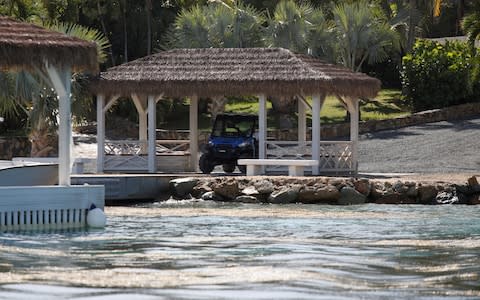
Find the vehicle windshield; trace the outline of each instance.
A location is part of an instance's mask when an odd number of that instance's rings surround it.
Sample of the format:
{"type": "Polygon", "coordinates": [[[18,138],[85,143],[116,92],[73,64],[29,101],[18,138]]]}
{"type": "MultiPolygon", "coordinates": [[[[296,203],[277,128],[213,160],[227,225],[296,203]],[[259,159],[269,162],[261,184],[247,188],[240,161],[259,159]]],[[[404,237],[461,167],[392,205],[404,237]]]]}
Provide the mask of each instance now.
{"type": "Polygon", "coordinates": [[[249,137],[253,134],[255,123],[254,119],[250,118],[242,117],[235,117],[225,116],[216,119],[212,133],[213,136],[240,137],[249,137]]]}

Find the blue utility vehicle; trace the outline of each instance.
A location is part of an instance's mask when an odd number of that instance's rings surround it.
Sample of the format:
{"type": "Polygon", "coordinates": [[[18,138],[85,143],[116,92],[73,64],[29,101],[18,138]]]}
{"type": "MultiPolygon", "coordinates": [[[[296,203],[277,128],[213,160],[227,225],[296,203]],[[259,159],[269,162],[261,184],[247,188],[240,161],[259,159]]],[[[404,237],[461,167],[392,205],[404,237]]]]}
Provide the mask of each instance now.
{"type": "MultiPolygon", "coordinates": [[[[223,169],[226,173],[233,173],[237,164],[237,160],[241,158],[253,158],[257,157],[257,142],[254,136],[258,118],[254,115],[238,114],[221,114],[216,117],[207,145],[204,145],[201,149],[203,153],[200,158],[199,163],[200,170],[206,174],[211,173],[216,165],[222,165],[223,169]]],[[[245,166],[238,166],[239,170],[243,173],[247,172],[245,166]]]]}

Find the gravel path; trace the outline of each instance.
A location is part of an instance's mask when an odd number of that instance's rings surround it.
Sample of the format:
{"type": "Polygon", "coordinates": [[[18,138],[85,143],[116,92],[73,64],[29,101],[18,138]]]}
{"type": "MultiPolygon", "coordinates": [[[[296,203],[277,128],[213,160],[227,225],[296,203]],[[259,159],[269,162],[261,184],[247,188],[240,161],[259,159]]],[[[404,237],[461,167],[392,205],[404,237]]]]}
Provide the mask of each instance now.
{"type": "Polygon", "coordinates": [[[461,121],[432,123],[398,129],[365,134],[360,137],[359,150],[359,171],[372,173],[463,173],[480,172],[480,117],[461,121]]]}

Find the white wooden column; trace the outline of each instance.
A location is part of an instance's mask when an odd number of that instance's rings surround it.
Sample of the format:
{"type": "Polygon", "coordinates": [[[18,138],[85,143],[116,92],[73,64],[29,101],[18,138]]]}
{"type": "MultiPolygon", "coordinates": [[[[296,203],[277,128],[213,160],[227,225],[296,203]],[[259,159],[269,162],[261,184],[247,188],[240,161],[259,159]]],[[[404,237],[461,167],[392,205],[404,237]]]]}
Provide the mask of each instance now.
{"type": "Polygon", "coordinates": [[[97,98],[97,173],[103,173],[104,167],[104,158],[105,136],[105,114],[104,110],[105,104],[105,100],[104,95],[98,93],[97,98]]]}
{"type": "MultiPolygon", "coordinates": [[[[136,94],[132,94],[131,97],[133,101],[137,111],[139,118],[139,132],[138,136],[140,141],[143,142],[147,141],[148,136],[147,132],[148,132],[147,109],[147,100],[145,96],[140,96],[136,94]]],[[[146,145],[142,143],[141,146],[141,154],[146,154],[147,152],[147,147],[146,145]]]]}
{"type": "Polygon", "coordinates": [[[141,112],[143,113],[139,113],[139,140],[142,144],[141,145],[141,154],[146,154],[146,145],[142,143],[148,140],[148,129],[147,120],[148,120],[147,116],[147,112],[141,112]]]}
{"type": "Polygon", "coordinates": [[[258,145],[259,143],[259,158],[261,159],[265,159],[266,157],[266,150],[267,128],[267,116],[266,103],[266,99],[265,95],[262,94],[257,96],[259,100],[259,122],[258,126],[259,134],[258,139],[259,137],[258,145]]]}
{"type": "Polygon", "coordinates": [[[59,137],[58,141],[59,153],[59,185],[70,186],[71,162],[72,125],[71,122],[71,102],[70,98],[71,88],[71,71],[69,67],[62,69],[58,69],[47,64],[46,65],[47,72],[53,84],[56,91],[59,103],[59,137]]]}
{"type": "Polygon", "coordinates": [[[148,173],[156,173],[156,101],[154,96],[150,95],[148,97],[148,173]]]}
{"type": "Polygon", "coordinates": [[[306,140],[306,108],[304,103],[302,99],[299,98],[297,102],[298,110],[298,141],[301,142],[305,142],[306,140]]]}
{"type": "MultiPolygon", "coordinates": [[[[320,143],[321,139],[320,134],[320,112],[325,95],[316,94],[312,96],[312,155],[312,159],[316,160],[320,160],[320,143]]],[[[312,166],[312,175],[318,175],[320,171],[318,166],[312,166]]]]}
{"type": "Polygon", "coordinates": [[[106,102],[104,95],[100,94],[97,97],[97,173],[103,173],[104,169],[105,161],[105,116],[108,110],[114,105],[116,101],[121,95],[117,95],[111,96],[106,102]]]}
{"type": "Polygon", "coordinates": [[[191,162],[190,163],[192,171],[196,172],[198,167],[198,97],[195,95],[190,97],[189,118],[189,125],[190,155],[191,162]]]}
{"type": "Polygon", "coordinates": [[[359,130],[359,99],[355,98],[350,98],[346,98],[347,105],[350,115],[350,140],[352,143],[352,162],[355,174],[358,172],[358,152],[359,130]]]}

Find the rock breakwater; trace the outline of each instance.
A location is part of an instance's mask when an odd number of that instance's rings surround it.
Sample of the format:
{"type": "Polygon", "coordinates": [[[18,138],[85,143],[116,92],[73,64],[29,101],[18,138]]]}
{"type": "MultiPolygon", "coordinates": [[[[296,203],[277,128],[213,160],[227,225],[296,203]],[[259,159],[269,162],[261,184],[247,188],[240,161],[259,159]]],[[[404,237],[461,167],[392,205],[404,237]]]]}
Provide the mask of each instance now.
{"type": "Polygon", "coordinates": [[[389,204],[480,204],[480,185],[474,175],[464,184],[457,184],[445,182],[433,182],[403,181],[399,180],[392,182],[363,178],[323,177],[265,177],[217,177],[185,178],[170,180],[170,187],[172,196],[177,199],[196,198],[207,200],[230,202],[257,203],[274,203],[278,204],[285,203],[328,204],[347,205],[368,203],[389,204]]]}

